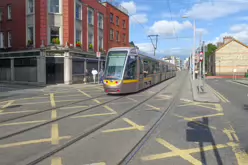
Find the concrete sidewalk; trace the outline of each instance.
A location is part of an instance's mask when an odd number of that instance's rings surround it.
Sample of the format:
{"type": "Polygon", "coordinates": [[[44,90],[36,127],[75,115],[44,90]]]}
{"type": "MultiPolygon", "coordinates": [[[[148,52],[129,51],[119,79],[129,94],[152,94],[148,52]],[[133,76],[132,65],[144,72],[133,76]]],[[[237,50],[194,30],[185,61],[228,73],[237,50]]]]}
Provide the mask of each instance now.
{"type": "Polygon", "coordinates": [[[193,100],[198,102],[215,103],[219,103],[220,101],[220,99],[211,91],[209,87],[205,82],[204,87],[203,89],[203,82],[197,79],[196,80],[192,80],[192,77],[190,77],[191,87],[192,85],[193,100]]]}
{"type": "Polygon", "coordinates": [[[233,82],[239,83],[245,85],[247,85],[248,87],[248,79],[241,79],[237,80],[237,79],[232,81],[235,81],[233,82]]]}

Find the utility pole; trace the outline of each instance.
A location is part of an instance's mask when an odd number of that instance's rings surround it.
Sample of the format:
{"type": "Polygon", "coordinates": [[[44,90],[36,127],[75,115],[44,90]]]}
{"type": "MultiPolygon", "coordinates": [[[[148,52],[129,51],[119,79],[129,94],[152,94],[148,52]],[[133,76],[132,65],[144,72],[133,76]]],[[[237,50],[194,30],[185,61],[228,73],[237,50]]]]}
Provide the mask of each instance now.
{"type": "Polygon", "coordinates": [[[158,35],[148,35],[148,36],[151,40],[152,46],[153,44],[154,52],[154,57],[156,53],[158,39],[158,35]],[[156,37],[156,40],[154,41],[156,41],[154,45],[152,38],[152,37],[156,37]]]}
{"type": "Polygon", "coordinates": [[[204,90],[205,78],[205,59],[206,61],[205,56],[205,50],[206,52],[205,47],[205,43],[204,40],[202,45],[203,47],[203,88],[204,90]]]}
{"type": "Polygon", "coordinates": [[[192,66],[193,72],[193,80],[195,80],[195,53],[196,49],[195,51],[196,36],[196,22],[194,18],[194,20],[193,35],[194,40],[193,45],[193,52],[192,57],[193,55],[192,60],[192,65],[193,67],[192,66]]]}

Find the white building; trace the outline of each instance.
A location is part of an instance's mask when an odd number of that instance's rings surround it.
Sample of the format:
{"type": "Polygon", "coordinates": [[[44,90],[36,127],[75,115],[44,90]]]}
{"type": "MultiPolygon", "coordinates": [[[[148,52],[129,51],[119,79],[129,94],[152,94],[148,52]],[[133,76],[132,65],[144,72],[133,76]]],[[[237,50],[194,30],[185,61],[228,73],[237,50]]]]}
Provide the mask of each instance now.
{"type": "Polygon", "coordinates": [[[167,62],[171,63],[175,65],[176,63],[176,58],[174,56],[171,56],[167,57],[161,59],[167,62]]]}

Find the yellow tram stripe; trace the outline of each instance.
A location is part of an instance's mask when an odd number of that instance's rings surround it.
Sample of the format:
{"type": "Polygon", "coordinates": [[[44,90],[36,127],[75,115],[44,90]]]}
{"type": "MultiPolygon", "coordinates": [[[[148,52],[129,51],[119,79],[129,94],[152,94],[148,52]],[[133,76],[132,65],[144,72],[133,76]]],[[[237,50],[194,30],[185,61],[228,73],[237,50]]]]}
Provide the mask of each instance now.
{"type": "Polygon", "coordinates": [[[123,84],[136,83],[140,81],[135,79],[133,80],[123,80],[123,84]]]}

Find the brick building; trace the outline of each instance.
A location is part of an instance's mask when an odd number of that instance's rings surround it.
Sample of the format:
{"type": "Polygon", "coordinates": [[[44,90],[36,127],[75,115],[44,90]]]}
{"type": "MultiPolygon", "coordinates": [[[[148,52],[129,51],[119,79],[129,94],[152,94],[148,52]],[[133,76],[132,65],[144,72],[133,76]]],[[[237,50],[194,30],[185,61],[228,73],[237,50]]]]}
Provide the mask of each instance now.
{"type": "Polygon", "coordinates": [[[100,51],[102,52],[101,62],[100,67],[104,67],[104,55],[109,48],[117,46],[128,46],[129,38],[129,17],[124,8],[117,5],[113,5],[107,2],[103,3],[98,0],[0,0],[0,73],[5,76],[0,77],[0,81],[21,82],[31,82],[40,84],[53,83],[65,83],[80,82],[83,78],[83,74],[86,67],[90,72],[92,68],[99,68],[95,52],[100,51]],[[118,17],[121,21],[125,21],[125,24],[120,22],[116,26],[113,22],[110,26],[110,21],[114,21],[118,17]],[[30,71],[30,74],[26,74],[27,77],[23,76],[22,72],[18,74],[13,73],[22,70],[16,66],[22,67],[24,73],[30,71]],[[116,38],[112,35],[112,31],[119,36],[116,38]]]}

